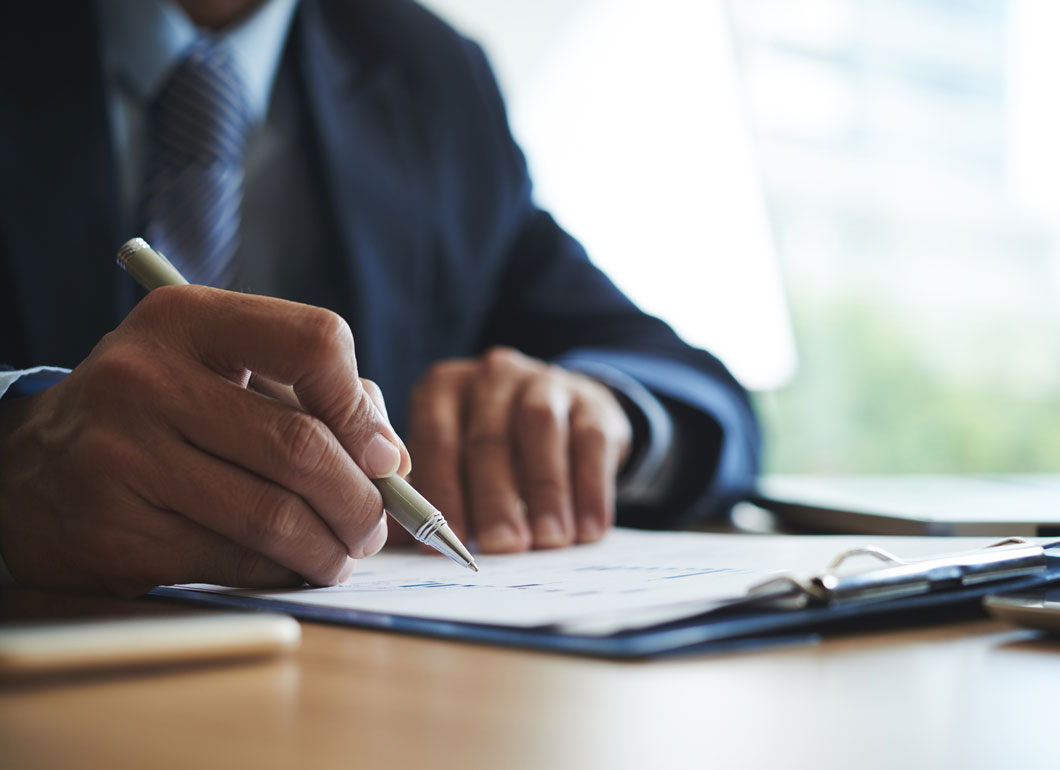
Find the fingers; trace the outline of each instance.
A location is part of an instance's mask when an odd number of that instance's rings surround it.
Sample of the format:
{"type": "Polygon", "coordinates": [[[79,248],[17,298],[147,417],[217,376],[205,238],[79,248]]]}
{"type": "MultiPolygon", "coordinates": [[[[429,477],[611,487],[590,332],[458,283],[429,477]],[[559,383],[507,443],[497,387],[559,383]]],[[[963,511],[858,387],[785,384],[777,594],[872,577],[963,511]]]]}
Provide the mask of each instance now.
{"type": "Polygon", "coordinates": [[[580,399],[572,410],[571,419],[571,466],[574,503],[577,513],[577,541],[584,543],[599,540],[614,521],[614,491],[619,462],[619,449],[616,443],[609,440],[598,411],[590,400],[580,399]]]}
{"type": "MultiPolygon", "coordinates": [[[[260,587],[265,588],[302,585],[304,578],[298,574],[275,563],[256,552],[233,543],[211,533],[204,533],[195,549],[198,559],[194,559],[190,553],[185,560],[177,563],[184,565],[180,583],[195,579],[218,585],[251,588],[260,587]]],[[[335,580],[340,583],[352,572],[344,571],[343,575],[335,580]]],[[[191,545],[191,537],[186,540],[191,545]]]]}
{"type": "Polygon", "coordinates": [[[514,466],[511,417],[514,401],[524,386],[529,367],[520,354],[509,350],[495,350],[486,354],[467,387],[468,408],[466,433],[463,440],[464,458],[464,477],[478,543],[485,552],[502,553],[522,551],[530,547],[532,540],[524,503],[518,487],[518,475],[514,466]]]}
{"type": "Polygon", "coordinates": [[[176,514],[163,510],[140,511],[138,529],[124,531],[112,541],[111,547],[124,563],[124,573],[121,577],[105,574],[100,574],[99,583],[112,593],[130,598],[141,595],[158,585],[194,582],[203,582],[236,587],[272,587],[301,585],[304,579],[295,572],[279,565],[259,553],[239,545],[176,514]]]}
{"type": "Polygon", "coordinates": [[[352,570],[346,546],[303,499],[289,490],[239,467],[185,445],[175,444],[165,453],[166,466],[183,469],[181,474],[158,474],[150,494],[150,502],[156,507],[179,512],[191,521],[299,575],[312,584],[327,585],[342,581],[352,570]],[[194,478],[196,483],[188,484],[186,478],[194,478]]]}
{"type": "Polygon", "coordinates": [[[530,380],[523,389],[514,408],[514,435],[521,487],[531,525],[534,548],[554,548],[570,545],[575,539],[574,512],[570,483],[569,425],[572,393],[558,375],[548,372],[530,380]]]}
{"type": "Polygon", "coordinates": [[[384,414],[367,394],[357,373],[353,337],[343,318],[324,309],[269,298],[194,286],[164,288],[151,292],[129,318],[132,325],[151,323],[169,331],[170,341],[183,347],[190,358],[201,360],[209,368],[233,379],[247,369],[284,384],[292,385],[304,409],[323,421],[364,472],[373,478],[409,471],[409,455],[384,414]]]}
{"type": "Polygon", "coordinates": [[[620,460],[629,445],[631,430],[624,412],[609,389],[584,376],[551,366],[508,349],[498,348],[473,361],[451,361],[436,365],[417,386],[411,399],[409,441],[416,459],[415,486],[444,512],[461,536],[472,535],[484,552],[502,553],[537,548],[551,548],[598,540],[614,520],[614,487],[620,460]]]}
{"type": "MultiPolygon", "coordinates": [[[[300,502],[299,510],[318,519],[306,533],[319,529],[330,530],[352,558],[363,558],[378,551],[387,535],[380,494],[323,422],[306,412],[244,390],[207,371],[193,369],[185,373],[181,386],[200,396],[194,401],[174,399],[169,414],[170,426],[194,446],[213,457],[223,458],[262,480],[268,479],[300,502]]],[[[251,547],[256,547],[233,530],[217,530],[251,547]]],[[[280,506],[276,491],[271,498],[258,502],[259,507],[280,506]]],[[[315,571],[299,573],[318,582],[326,582],[327,577],[315,571]]],[[[223,497],[226,489],[215,485],[208,491],[212,497],[223,497]]],[[[295,568],[290,561],[277,559],[286,566],[295,568]]]]}
{"type": "Polygon", "coordinates": [[[413,484],[421,494],[443,513],[457,537],[464,539],[470,535],[466,514],[466,504],[463,487],[462,451],[464,408],[464,393],[475,367],[472,361],[447,361],[432,368],[414,389],[410,397],[407,434],[410,451],[417,461],[413,475],[413,484]]]}

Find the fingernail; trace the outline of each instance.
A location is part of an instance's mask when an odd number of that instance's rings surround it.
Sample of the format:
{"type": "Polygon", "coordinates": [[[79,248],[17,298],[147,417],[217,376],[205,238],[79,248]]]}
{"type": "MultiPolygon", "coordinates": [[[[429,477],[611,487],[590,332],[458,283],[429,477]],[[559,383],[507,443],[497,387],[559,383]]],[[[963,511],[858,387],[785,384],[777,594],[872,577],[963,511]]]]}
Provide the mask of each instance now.
{"type": "Polygon", "coordinates": [[[374,479],[392,475],[397,471],[401,461],[401,454],[391,441],[381,434],[377,433],[370,442],[365,451],[365,462],[369,473],[374,479]]]}
{"type": "Polygon", "coordinates": [[[356,563],[354,559],[347,557],[344,566],[335,580],[335,585],[344,583],[351,577],[355,569],[356,563]]]}
{"type": "Polygon", "coordinates": [[[483,550],[491,552],[510,552],[523,549],[521,539],[511,525],[505,522],[499,522],[481,533],[478,538],[478,543],[483,550]]]}
{"type": "Polygon", "coordinates": [[[580,542],[586,543],[593,542],[600,540],[604,533],[603,527],[594,519],[588,519],[580,522],[580,542]]]}
{"type": "Polygon", "coordinates": [[[359,558],[366,558],[379,552],[387,540],[388,534],[387,522],[384,515],[379,521],[376,527],[362,546],[359,558]]]}
{"type": "Polygon", "coordinates": [[[549,548],[556,547],[561,547],[567,544],[567,539],[558,519],[554,516],[550,515],[546,515],[538,518],[534,524],[534,541],[537,546],[549,548]]]}

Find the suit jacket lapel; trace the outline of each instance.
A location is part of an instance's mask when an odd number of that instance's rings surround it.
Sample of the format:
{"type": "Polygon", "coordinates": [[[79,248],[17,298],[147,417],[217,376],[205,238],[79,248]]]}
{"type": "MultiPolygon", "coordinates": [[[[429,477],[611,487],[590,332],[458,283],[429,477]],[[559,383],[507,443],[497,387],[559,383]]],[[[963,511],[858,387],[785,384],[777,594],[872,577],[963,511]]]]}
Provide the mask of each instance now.
{"type": "Polygon", "coordinates": [[[417,153],[410,119],[411,110],[399,63],[357,50],[350,31],[364,26],[360,18],[334,18],[332,14],[356,15],[356,4],[302,3],[294,35],[304,77],[313,133],[317,139],[340,247],[344,253],[352,305],[349,321],[354,331],[359,365],[363,375],[377,379],[384,390],[407,387],[405,374],[418,357],[417,311],[425,277],[423,213],[422,158],[417,153]]]}
{"type": "MultiPolygon", "coordinates": [[[[22,188],[4,185],[1,211],[11,279],[19,288],[19,313],[32,362],[73,365],[82,359],[100,337],[119,323],[138,296],[132,281],[113,264],[119,243],[134,235],[123,218],[97,41],[83,31],[96,23],[89,4],[78,4],[59,32],[40,15],[39,24],[23,26],[17,49],[5,51],[5,62],[37,61],[39,51],[59,46],[65,53],[55,64],[29,69],[14,99],[5,158],[10,158],[10,178],[33,180],[22,188]]],[[[318,143],[329,202],[353,300],[348,315],[358,343],[358,358],[363,374],[381,380],[379,385],[405,388],[408,370],[419,357],[419,297],[424,296],[426,234],[422,160],[410,118],[412,108],[399,64],[376,52],[359,53],[352,34],[361,22],[357,4],[303,1],[292,33],[305,86],[312,130],[318,143]],[[341,13],[354,16],[330,25],[341,13]]]]}
{"type": "Polygon", "coordinates": [[[25,29],[19,47],[26,47],[24,91],[13,97],[18,106],[9,117],[11,179],[30,180],[21,187],[4,186],[3,230],[8,236],[8,258],[13,284],[19,287],[19,312],[31,362],[74,366],[104,334],[120,322],[135,298],[132,282],[114,265],[114,255],[125,235],[119,218],[121,207],[106,107],[101,64],[93,36],[84,34],[95,22],[90,4],[74,4],[61,26],[42,21],[37,29],[25,29]],[[40,50],[64,50],[61,64],[38,67],[40,50]]]}

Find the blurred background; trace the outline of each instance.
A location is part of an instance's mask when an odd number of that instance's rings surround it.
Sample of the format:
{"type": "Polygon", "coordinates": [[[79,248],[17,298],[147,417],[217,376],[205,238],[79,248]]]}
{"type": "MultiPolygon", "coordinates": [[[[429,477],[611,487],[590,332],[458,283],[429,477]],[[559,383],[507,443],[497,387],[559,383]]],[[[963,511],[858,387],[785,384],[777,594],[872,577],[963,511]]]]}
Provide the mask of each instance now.
{"type": "Polygon", "coordinates": [[[767,436],[767,470],[774,472],[1056,471],[1060,462],[1060,272],[1060,105],[1054,84],[1060,69],[1060,4],[1052,0],[547,0],[427,0],[426,4],[486,47],[507,99],[514,132],[528,155],[540,203],[585,244],[591,255],[641,307],[670,321],[688,341],[715,351],[754,394],[767,436]]]}

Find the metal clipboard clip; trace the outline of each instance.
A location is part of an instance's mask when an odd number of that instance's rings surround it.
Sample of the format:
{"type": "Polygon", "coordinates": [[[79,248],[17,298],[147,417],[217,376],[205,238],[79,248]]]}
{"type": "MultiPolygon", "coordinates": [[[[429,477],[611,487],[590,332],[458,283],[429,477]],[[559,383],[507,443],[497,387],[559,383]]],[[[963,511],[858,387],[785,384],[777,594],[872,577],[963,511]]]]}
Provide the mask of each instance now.
{"type": "Polygon", "coordinates": [[[839,605],[857,602],[874,602],[995,581],[1042,571],[1047,565],[1045,546],[1033,544],[1022,538],[1009,538],[981,549],[915,561],[904,560],[875,545],[843,551],[829,564],[824,573],[805,579],[787,575],[771,579],[749,589],[746,600],[755,604],[766,604],[783,609],[799,609],[812,605],[839,605]],[[884,562],[887,566],[846,574],[837,574],[838,569],[848,560],[858,556],[870,556],[884,562]]]}

